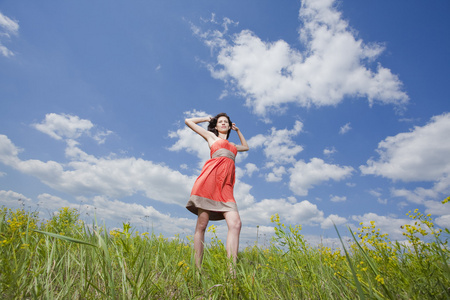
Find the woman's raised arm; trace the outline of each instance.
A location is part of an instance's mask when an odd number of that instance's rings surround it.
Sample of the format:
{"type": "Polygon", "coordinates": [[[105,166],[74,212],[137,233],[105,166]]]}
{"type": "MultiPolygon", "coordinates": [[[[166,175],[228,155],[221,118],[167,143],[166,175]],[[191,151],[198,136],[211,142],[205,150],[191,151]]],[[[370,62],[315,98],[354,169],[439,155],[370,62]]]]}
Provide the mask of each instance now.
{"type": "Polygon", "coordinates": [[[237,126],[236,126],[234,122],[232,125],[232,129],[236,131],[239,137],[241,144],[242,145],[235,145],[238,151],[241,152],[248,151],[249,149],[249,147],[247,143],[245,138],[242,133],[237,126]]]}
{"type": "Polygon", "coordinates": [[[189,118],[185,119],[185,124],[195,132],[204,138],[210,145],[216,140],[216,136],[211,132],[198,125],[198,123],[207,122],[208,122],[213,118],[209,117],[200,117],[196,118],[189,118]]]}

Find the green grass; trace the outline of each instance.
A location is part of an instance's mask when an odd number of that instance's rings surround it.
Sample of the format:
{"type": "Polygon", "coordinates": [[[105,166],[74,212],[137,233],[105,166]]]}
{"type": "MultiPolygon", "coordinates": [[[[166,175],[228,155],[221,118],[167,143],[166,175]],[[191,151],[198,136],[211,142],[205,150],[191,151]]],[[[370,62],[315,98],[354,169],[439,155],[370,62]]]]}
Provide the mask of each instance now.
{"type": "Polygon", "coordinates": [[[275,230],[274,240],[264,248],[258,247],[248,247],[240,252],[234,275],[229,269],[230,264],[223,243],[215,236],[215,226],[209,228],[213,235],[212,241],[205,248],[204,262],[200,271],[195,268],[192,241],[175,238],[170,240],[164,237],[135,231],[126,223],[121,231],[108,231],[102,226],[87,226],[80,221],[78,211],[63,207],[57,216],[46,222],[39,220],[37,213],[10,209],[3,207],[0,211],[0,248],[1,252],[0,287],[0,298],[8,299],[229,299],[450,299],[450,286],[449,249],[442,235],[450,232],[435,228],[430,216],[425,216],[417,211],[407,214],[415,222],[414,226],[404,226],[404,237],[409,241],[408,245],[390,241],[388,236],[380,232],[373,222],[349,234],[353,236],[353,241],[350,245],[342,243],[341,248],[311,247],[301,234],[301,226],[286,226],[280,222],[278,215],[271,217],[275,230]]]}

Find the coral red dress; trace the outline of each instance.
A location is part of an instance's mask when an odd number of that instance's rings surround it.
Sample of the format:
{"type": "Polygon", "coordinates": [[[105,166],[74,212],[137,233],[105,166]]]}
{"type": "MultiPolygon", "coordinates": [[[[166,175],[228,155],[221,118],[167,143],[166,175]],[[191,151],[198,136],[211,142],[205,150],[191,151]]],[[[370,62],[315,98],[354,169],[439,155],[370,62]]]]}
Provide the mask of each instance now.
{"type": "Polygon", "coordinates": [[[237,211],[237,206],[234,198],[233,191],[235,180],[235,158],[237,154],[237,150],[235,146],[226,140],[222,139],[215,142],[211,147],[211,158],[205,164],[200,175],[195,182],[188,202],[186,208],[194,214],[198,214],[198,208],[210,211],[210,220],[220,220],[224,219],[223,213],[229,211],[237,211]]]}

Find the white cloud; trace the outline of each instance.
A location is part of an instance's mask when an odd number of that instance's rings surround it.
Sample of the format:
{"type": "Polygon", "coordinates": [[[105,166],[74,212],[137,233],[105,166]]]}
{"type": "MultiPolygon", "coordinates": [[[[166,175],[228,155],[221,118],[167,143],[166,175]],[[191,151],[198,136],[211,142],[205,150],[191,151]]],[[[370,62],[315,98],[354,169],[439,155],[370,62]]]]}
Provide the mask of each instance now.
{"type": "Polygon", "coordinates": [[[38,203],[37,203],[41,210],[50,210],[54,212],[55,212],[62,208],[62,207],[66,207],[78,209],[80,205],[78,204],[72,203],[68,201],[57,196],[52,195],[47,193],[42,194],[38,195],[38,203]]]}
{"type": "Polygon", "coordinates": [[[354,32],[334,7],[335,0],[322,1],[304,0],[299,15],[302,25],[299,31],[301,41],[306,49],[303,53],[293,48],[283,40],[272,42],[263,41],[251,31],[244,30],[237,34],[229,42],[226,32],[217,30],[203,33],[195,26],[194,31],[212,49],[218,49],[217,62],[209,67],[213,77],[231,84],[231,90],[235,89],[246,98],[246,105],[253,108],[255,113],[264,116],[268,110],[282,110],[286,104],[293,103],[304,107],[336,105],[347,97],[361,97],[368,98],[370,104],[377,102],[401,105],[408,102],[408,96],[401,90],[402,84],[396,75],[379,64],[375,71],[368,66],[383,52],[384,48],[381,44],[366,44],[355,36],[354,32]]]}
{"type": "Polygon", "coordinates": [[[448,138],[450,130],[450,112],[445,114],[434,116],[429,123],[422,127],[417,126],[409,132],[400,133],[395,136],[388,137],[379,143],[377,151],[380,156],[379,160],[369,159],[366,166],[361,166],[360,168],[363,174],[371,174],[386,177],[394,180],[411,181],[435,181],[450,173],[450,139],[448,138]]]}
{"type": "Polygon", "coordinates": [[[4,15],[0,12],[0,28],[5,31],[0,34],[9,36],[11,34],[16,35],[18,34],[19,26],[17,22],[12,20],[8,17],[4,15]]]}
{"type": "Polygon", "coordinates": [[[245,166],[246,174],[250,177],[254,174],[252,173],[259,171],[259,169],[255,164],[251,163],[247,163],[245,166]]]}
{"type": "Polygon", "coordinates": [[[333,180],[338,181],[343,179],[349,177],[354,170],[352,167],[346,166],[341,167],[338,165],[327,164],[322,159],[316,158],[312,158],[309,163],[306,163],[302,160],[298,161],[289,171],[291,174],[289,186],[291,190],[297,195],[301,196],[305,196],[308,194],[308,190],[314,186],[326,181],[333,180]]]}
{"type": "Polygon", "coordinates": [[[55,139],[59,140],[64,139],[76,139],[82,135],[82,134],[87,132],[94,126],[91,121],[79,118],[78,116],[74,116],[65,114],[60,114],[50,113],[45,116],[45,120],[39,124],[32,124],[36,129],[50,136],[55,139]]]}
{"type": "Polygon", "coordinates": [[[245,209],[248,207],[252,206],[255,202],[255,198],[251,195],[250,191],[252,188],[252,186],[239,180],[237,177],[236,180],[234,190],[234,196],[239,210],[240,209],[245,209]]]}
{"type": "Polygon", "coordinates": [[[347,223],[347,219],[334,214],[331,214],[325,219],[321,222],[321,228],[323,229],[327,229],[333,227],[334,225],[338,226],[347,223]]]}
{"type": "Polygon", "coordinates": [[[330,201],[335,202],[344,202],[348,199],[347,198],[346,196],[342,196],[330,195],[330,201]]]}
{"type": "Polygon", "coordinates": [[[323,152],[324,155],[329,156],[337,152],[337,151],[334,146],[333,147],[324,149],[323,152]]]}
{"type": "Polygon", "coordinates": [[[278,182],[282,180],[282,177],[285,173],[286,175],[286,169],[282,166],[278,167],[274,167],[271,173],[266,174],[265,178],[267,182],[278,182]]]}
{"type": "Polygon", "coordinates": [[[90,136],[100,144],[104,143],[107,136],[114,132],[107,130],[102,131],[98,130],[92,133],[91,130],[96,126],[89,120],[81,119],[77,116],[63,114],[49,113],[41,123],[32,125],[33,127],[57,140],[65,140],[68,142],[78,139],[80,136],[85,135],[90,136]]]}
{"type": "Polygon", "coordinates": [[[287,224],[300,224],[304,225],[311,224],[316,224],[323,221],[323,212],[319,210],[315,204],[313,204],[306,200],[298,203],[292,203],[284,199],[266,199],[253,204],[245,209],[239,211],[243,222],[258,225],[266,224],[270,221],[270,217],[278,213],[280,217],[280,221],[287,224]]]}
{"type": "Polygon", "coordinates": [[[39,160],[22,160],[18,157],[19,149],[5,136],[0,134],[0,162],[12,167],[22,173],[34,176],[47,185],[57,190],[66,192],[73,195],[86,195],[99,194],[114,197],[129,196],[142,191],[148,198],[167,203],[172,203],[184,206],[189,194],[194,178],[186,176],[163,165],[132,157],[114,159],[104,158],[97,158],[84,152],[73,144],[69,144],[67,151],[72,155],[73,160],[66,165],[53,161],[44,162],[39,160]]]}
{"type": "Polygon", "coordinates": [[[369,192],[372,196],[377,197],[381,197],[382,193],[376,190],[370,190],[369,192]]]}
{"type": "Polygon", "coordinates": [[[14,56],[14,53],[5,46],[3,44],[2,40],[7,39],[8,39],[13,35],[18,35],[19,30],[19,26],[17,21],[14,21],[0,12],[0,54],[6,57],[9,57],[14,56]]]}
{"type": "Polygon", "coordinates": [[[378,203],[386,205],[388,202],[388,200],[386,199],[378,198],[377,201],[378,203]]]}
{"type": "Polygon", "coordinates": [[[339,135],[340,133],[341,135],[346,133],[350,130],[352,129],[350,125],[350,123],[347,123],[341,127],[339,131],[339,135]]]}
{"type": "Polygon", "coordinates": [[[297,120],[291,130],[285,129],[278,130],[272,126],[270,133],[266,135],[259,134],[249,139],[248,143],[251,148],[263,147],[264,155],[268,160],[270,165],[286,164],[295,162],[295,156],[303,150],[302,146],[298,145],[293,141],[293,137],[297,136],[302,131],[303,123],[297,120]]]}
{"type": "Polygon", "coordinates": [[[418,204],[422,204],[425,199],[433,199],[439,196],[438,195],[438,194],[435,190],[431,189],[426,189],[421,187],[417,187],[414,191],[411,191],[407,189],[399,189],[393,188],[391,191],[392,196],[395,197],[402,197],[406,198],[410,202],[418,204]]]}
{"type": "Polygon", "coordinates": [[[429,123],[421,127],[416,125],[410,132],[399,133],[395,136],[388,137],[379,143],[377,151],[380,156],[378,160],[372,159],[367,160],[367,165],[360,166],[360,169],[363,174],[371,174],[385,177],[394,180],[401,180],[407,182],[416,181],[430,181],[435,183],[431,189],[427,189],[419,187],[412,191],[404,189],[397,189],[393,190],[393,196],[402,196],[413,202],[418,203],[427,198],[435,198],[442,194],[450,192],[450,155],[450,140],[447,135],[450,131],[450,113],[444,113],[444,114],[432,117],[429,123]]]}
{"type": "Polygon", "coordinates": [[[449,215],[445,215],[437,218],[435,220],[435,224],[443,228],[449,228],[450,226],[450,213],[449,215]]]}
{"type": "Polygon", "coordinates": [[[17,207],[20,205],[27,205],[31,203],[31,199],[27,197],[22,194],[15,192],[11,190],[5,191],[7,190],[0,190],[0,205],[3,205],[7,207],[17,207]]]}
{"type": "Polygon", "coordinates": [[[369,193],[370,194],[375,197],[377,198],[377,202],[381,204],[387,204],[388,202],[388,200],[387,199],[383,199],[381,198],[382,194],[379,190],[381,189],[376,189],[378,190],[370,190],[369,193]]]}
{"type": "Polygon", "coordinates": [[[248,143],[251,149],[255,149],[261,147],[263,148],[263,152],[267,160],[265,166],[267,168],[272,168],[272,171],[264,175],[267,182],[278,182],[282,180],[282,176],[287,172],[283,164],[291,164],[296,162],[295,156],[303,150],[302,146],[296,144],[293,138],[301,132],[303,127],[303,123],[297,120],[291,130],[287,129],[283,129],[277,130],[276,128],[272,127],[269,133],[265,135],[259,134],[249,139],[248,143]]]}

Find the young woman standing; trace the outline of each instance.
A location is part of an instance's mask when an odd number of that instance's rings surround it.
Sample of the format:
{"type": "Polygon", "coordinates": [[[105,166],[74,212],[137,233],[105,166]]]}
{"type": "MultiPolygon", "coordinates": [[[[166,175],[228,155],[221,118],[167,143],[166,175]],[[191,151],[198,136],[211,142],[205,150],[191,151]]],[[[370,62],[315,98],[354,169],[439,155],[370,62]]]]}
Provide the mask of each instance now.
{"type": "Polygon", "coordinates": [[[195,118],[186,119],[185,124],[205,139],[211,151],[211,158],[205,164],[200,175],[197,179],[192,190],[190,198],[186,206],[187,209],[198,216],[194,237],[194,245],[196,266],[200,268],[203,256],[204,240],[205,233],[209,220],[220,220],[225,219],[228,227],[226,246],[228,257],[232,257],[234,264],[236,261],[239,245],[239,238],[241,227],[241,222],[233,192],[235,180],[235,158],[237,152],[248,151],[249,147],[242,133],[236,125],[230,119],[225,113],[221,113],[213,118],[209,117],[195,118]],[[231,130],[236,131],[242,145],[237,145],[228,141],[231,130]],[[207,131],[197,123],[209,122],[207,131]]]}

